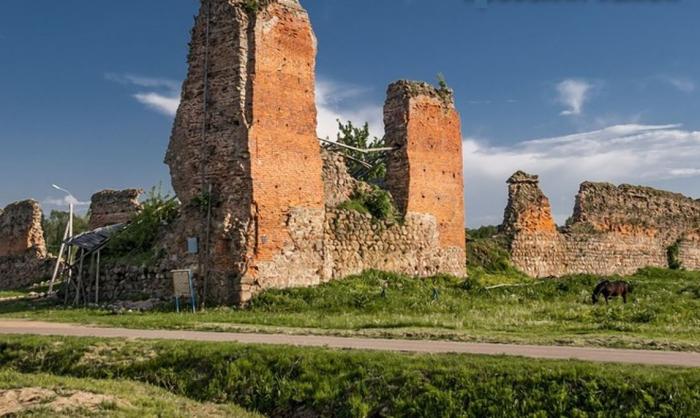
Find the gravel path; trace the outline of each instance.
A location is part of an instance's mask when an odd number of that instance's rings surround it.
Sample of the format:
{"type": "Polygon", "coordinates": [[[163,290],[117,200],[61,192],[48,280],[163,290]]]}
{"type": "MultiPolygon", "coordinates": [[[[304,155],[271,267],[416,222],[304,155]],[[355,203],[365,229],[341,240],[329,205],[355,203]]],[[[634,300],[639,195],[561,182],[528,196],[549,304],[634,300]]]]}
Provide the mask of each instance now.
{"type": "Polygon", "coordinates": [[[438,354],[445,353],[453,353],[518,356],[531,358],[552,359],[572,359],[585,361],[690,367],[700,367],[700,353],[575,347],[496,344],[419,340],[379,339],[271,334],[205,332],[193,331],[147,330],[90,327],[77,325],[17,320],[0,320],[0,334],[11,335],[29,335],[145,339],[180,340],[211,342],[232,342],[248,344],[287,345],[306,347],[325,347],[329,348],[438,354]]]}

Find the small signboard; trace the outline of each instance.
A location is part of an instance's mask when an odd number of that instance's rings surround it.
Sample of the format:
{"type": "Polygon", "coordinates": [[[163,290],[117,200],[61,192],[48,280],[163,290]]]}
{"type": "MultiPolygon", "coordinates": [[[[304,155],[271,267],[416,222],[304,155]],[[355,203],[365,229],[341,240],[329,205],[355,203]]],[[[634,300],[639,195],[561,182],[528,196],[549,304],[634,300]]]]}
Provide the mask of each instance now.
{"type": "Polygon", "coordinates": [[[196,309],[196,302],[192,277],[192,272],[189,270],[172,270],[173,282],[173,288],[177,311],[180,312],[180,298],[189,298],[191,301],[193,313],[196,309]]]}

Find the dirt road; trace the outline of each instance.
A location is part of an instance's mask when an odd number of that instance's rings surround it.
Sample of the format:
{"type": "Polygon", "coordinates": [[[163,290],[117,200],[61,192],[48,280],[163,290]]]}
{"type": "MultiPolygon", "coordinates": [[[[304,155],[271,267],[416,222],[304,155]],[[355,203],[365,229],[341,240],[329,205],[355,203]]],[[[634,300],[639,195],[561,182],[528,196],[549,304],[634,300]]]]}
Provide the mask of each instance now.
{"type": "Polygon", "coordinates": [[[353,338],[318,336],[304,336],[273,334],[248,334],[188,331],[152,330],[89,327],[76,325],[16,320],[0,320],[0,335],[29,335],[145,339],[182,340],[209,342],[232,342],[248,344],[287,345],[306,347],[325,347],[329,348],[438,354],[443,353],[453,353],[518,356],[531,358],[554,359],[573,359],[586,361],[691,367],[700,367],[700,353],[615,349],[550,346],[516,345],[454,342],[441,341],[353,338]]]}

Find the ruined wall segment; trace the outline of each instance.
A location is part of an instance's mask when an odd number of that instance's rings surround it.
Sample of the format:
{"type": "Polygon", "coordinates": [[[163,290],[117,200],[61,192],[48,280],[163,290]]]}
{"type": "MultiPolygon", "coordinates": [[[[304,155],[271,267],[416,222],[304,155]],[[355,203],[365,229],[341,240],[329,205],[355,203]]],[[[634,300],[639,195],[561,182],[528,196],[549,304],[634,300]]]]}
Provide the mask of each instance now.
{"type": "Polygon", "coordinates": [[[438,228],[440,247],[464,258],[465,244],[463,161],[460,117],[454,106],[453,93],[447,89],[438,89],[425,83],[405,81],[399,81],[389,86],[384,111],[386,138],[387,145],[397,149],[388,156],[386,184],[402,214],[431,214],[435,216],[438,228]]]}
{"type": "Polygon", "coordinates": [[[33,200],[26,200],[11,204],[4,208],[0,213],[0,257],[20,256],[30,252],[34,254],[38,257],[45,257],[47,252],[43,234],[42,221],[42,212],[39,203],[33,200]]]}
{"type": "Polygon", "coordinates": [[[26,200],[9,205],[0,211],[0,289],[16,289],[25,287],[44,277],[50,268],[50,263],[44,239],[42,224],[42,212],[39,203],[33,200],[26,200]]]}
{"type": "Polygon", "coordinates": [[[256,8],[244,0],[209,0],[203,2],[193,30],[188,72],[166,159],[171,171],[174,190],[183,204],[182,218],[166,240],[172,266],[190,267],[211,277],[211,296],[219,303],[241,302],[265,287],[291,285],[297,276],[300,284],[319,279],[322,263],[322,249],[315,251],[313,245],[323,240],[324,193],[320,147],[316,137],[315,74],[316,41],[306,12],[296,0],[273,0],[258,2],[256,8]],[[211,220],[210,241],[206,242],[207,218],[200,204],[211,196],[214,204],[211,220]],[[184,252],[186,237],[199,237],[201,251],[196,257],[184,252]],[[292,233],[293,225],[304,222],[313,229],[300,241],[292,233]]]}
{"type": "Polygon", "coordinates": [[[625,235],[642,235],[659,239],[668,247],[688,232],[700,229],[700,202],[680,194],[638,186],[626,185],[616,186],[611,184],[584,182],[576,198],[573,221],[577,224],[587,224],[597,231],[619,233],[625,235]]]}
{"type": "Polygon", "coordinates": [[[91,199],[89,226],[92,230],[112,225],[127,223],[140,212],[142,206],[139,201],[139,197],[143,194],[143,190],[135,189],[120,190],[122,191],[108,190],[104,190],[93,195],[91,199]]]}
{"type": "Polygon", "coordinates": [[[679,258],[684,268],[695,269],[700,268],[700,242],[697,238],[698,202],[677,194],[636,186],[616,186],[600,183],[583,183],[577,197],[574,216],[567,226],[558,230],[552,218],[548,200],[540,190],[537,177],[519,172],[509,179],[509,201],[501,229],[511,240],[511,258],[516,267],[534,277],[559,277],[570,274],[588,273],[607,276],[616,274],[629,275],[644,267],[668,267],[668,251],[670,246],[679,243],[679,258]]]}

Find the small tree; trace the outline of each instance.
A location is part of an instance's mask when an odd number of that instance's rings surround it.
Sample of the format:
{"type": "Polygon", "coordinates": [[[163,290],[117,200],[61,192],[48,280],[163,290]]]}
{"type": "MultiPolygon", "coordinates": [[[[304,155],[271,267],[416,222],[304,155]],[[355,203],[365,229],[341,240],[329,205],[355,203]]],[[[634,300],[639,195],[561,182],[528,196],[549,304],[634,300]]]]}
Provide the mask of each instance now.
{"type": "MultiPolygon", "coordinates": [[[[363,152],[346,149],[342,151],[353,159],[347,159],[348,170],[353,177],[359,180],[375,184],[382,183],[386,174],[386,152],[381,152],[363,153],[363,152]],[[369,168],[355,160],[364,161],[372,167],[369,168]]],[[[364,150],[368,149],[385,147],[385,139],[375,137],[371,138],[368,123],[366,123],[360,128],[356,127],[350,120],[345,125],[338,119],[339,132],[337,136],[337,142],[341,144],[364,150]]]]}
{"type": "MultiPolygon", "coordinates": [[[[69,212],[52,210],[48,217],[44,216],[42,220],[42,224],[46,245],[49,252],[53,254],[57,254],[62,243],[64,234],[69,218],[69,212]]],[[[74,236],[80,234],[88,230],[88,216],[81,216],[78,214],[74,214],[73,223],[74,236]]]]}

